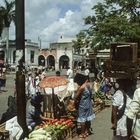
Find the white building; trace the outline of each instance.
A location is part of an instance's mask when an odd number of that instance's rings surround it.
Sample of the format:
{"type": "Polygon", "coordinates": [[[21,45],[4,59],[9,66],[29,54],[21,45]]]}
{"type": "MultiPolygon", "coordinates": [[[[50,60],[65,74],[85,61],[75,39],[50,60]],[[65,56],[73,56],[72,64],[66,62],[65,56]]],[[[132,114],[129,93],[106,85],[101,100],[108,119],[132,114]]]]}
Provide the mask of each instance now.
{"type": "MultiPolygon", "coordinates": [[[[30,40],[26,40],[25,43],[25,63],[30,66],[34,66],[34,65],[38,66],[38,60],[39,48],[38,43],[35,43],[30,40]]],[[[11,65],[16,65],[17,63],[18,58],[20,58],[22,54],[21,55],[20,51],[17,51],[16,53],[16,48],[15,41],[13,40],[9,40],[8,56],[8,63],[11,65]]],[[[4,60],[2,61],[6,62],[6,44],[5,42],[1,42],[0,47],[0,60],[4,60]]]]}
{"type": "Polygon", "coordinates": [[[63,69],[68,69],[66,68],[71,67],[72,69],[73,61],[73,41],[72,43],[73,38],[63,38],[61,37],[57,42],[53,43],[51,43],[49,49],[44,49],[40,52],[39,59],[39,65],[41,65],[48,68],[54,67],[56,70],[63,69]]]}

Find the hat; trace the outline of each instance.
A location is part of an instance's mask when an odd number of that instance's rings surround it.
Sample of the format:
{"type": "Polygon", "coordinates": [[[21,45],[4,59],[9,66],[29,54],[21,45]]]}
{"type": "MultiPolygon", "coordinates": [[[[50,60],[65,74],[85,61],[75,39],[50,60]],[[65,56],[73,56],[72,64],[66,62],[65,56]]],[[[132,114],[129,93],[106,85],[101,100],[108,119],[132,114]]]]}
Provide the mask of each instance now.
{"type": "Polygon", "coordinates": [[[87,78],[86,76],[80,73],[77,73],[74,78],[74,82],[81,86],[83,84],[86,82],[87,78]]]}

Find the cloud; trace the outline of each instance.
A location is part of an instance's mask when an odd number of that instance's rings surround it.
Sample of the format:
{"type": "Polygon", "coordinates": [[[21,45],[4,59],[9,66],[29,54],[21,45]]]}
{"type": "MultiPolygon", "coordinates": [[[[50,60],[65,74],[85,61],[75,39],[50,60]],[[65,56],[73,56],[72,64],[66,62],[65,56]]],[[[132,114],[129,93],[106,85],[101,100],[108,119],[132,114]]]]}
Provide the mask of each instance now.
{"type": "MultiPolygon", "coordinates": [[[[40,36],[45,48],[48,44],[48,43],[57,41],[57,40],[60,35],[64,35],[66,37],[75,37],[75,36],[78,32],[86,27],[84,24],[83,18],[89,15],[93,15],[93,10],[90,9],[99,1],[100,2],[101,0],[54,0],[56,1],[48,0],[26,0],[25,3],[25,37],[32,40],[37,42],[38,36],[40,36]]],[[[15,30],[11,29],[12,33],[10,34],[14,34],[13,31],[15,30]]],[[[0,4],[2,1],[4,0],[0,0],[0,4]]],[[[13,25],[10,27],[13,28],[13,25]]]]}
{"type": "Polygon", "coordinates": [[[70,10],[66,11],[66,12],[63,18],[60,18],[52,23],[53,24],[48,25],[41,33],[45,40],[50,41],[50,42],[57,41],[57,40],[62,34],[65,37],[73,37],[81,30],[85,28],[84,22],[83,18],[89,15],[91,15],[93,14],[93,10],[90,9],[95,5],[92,4],[95,4],[95,0],[82,0],[80,4],[79,2],[79,9],[81,10],[76,10],[74,11],[70,10]]]}
{"type": "Polygon", "coordinates": [[[69,9],[66,13],[64,18],[60,18],[59,20],[54,22],[44,29],[41,34],[46,37],[46,39],[51,41],[56,40],[57,40],[58,37],[62,35],[65,36],[73,36],[73,35],[77,30],[77,25],[75,25],[79,23],[75,23],[77,22],[73,20],[74,16],[74,12],[73,12],[70,10],[69,9]]]}

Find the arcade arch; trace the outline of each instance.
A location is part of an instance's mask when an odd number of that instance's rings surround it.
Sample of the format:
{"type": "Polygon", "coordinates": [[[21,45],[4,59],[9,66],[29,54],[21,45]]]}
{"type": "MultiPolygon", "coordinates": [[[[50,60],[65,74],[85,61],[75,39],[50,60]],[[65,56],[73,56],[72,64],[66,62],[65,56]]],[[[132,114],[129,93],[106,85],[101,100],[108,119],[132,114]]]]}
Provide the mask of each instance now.
{"type": "Polygon", "coordinates": [[[70,61],[69,57],[66,55],[62,55],[59,60],[59,68],[62,69],[68,69],[69,65],[69,61],[70,61]]]}
{"type": "Polygon", "coordinates": [[[47,66],[49,69],[54,68],[55,70],[55,59],[53,55],[49,55],[47,58],[47,66]]]}
{"type": "Polygon", "coordinates": [[[42,55],[41,54],[38,58],[38,64],[39,66],[43,66],[44,68],[45,64],[45,57],[42,55]]]}

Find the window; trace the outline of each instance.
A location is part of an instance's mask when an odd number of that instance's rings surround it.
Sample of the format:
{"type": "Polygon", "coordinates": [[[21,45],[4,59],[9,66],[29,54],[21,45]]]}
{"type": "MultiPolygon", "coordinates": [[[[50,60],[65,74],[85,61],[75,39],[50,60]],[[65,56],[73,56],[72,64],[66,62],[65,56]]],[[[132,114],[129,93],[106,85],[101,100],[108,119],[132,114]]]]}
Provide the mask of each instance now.
{"type": "Polygon", "coordinates": [[[33,63],[34,63],[34,51],[31,51],[30,56],[30,62],[33,63]]]}

